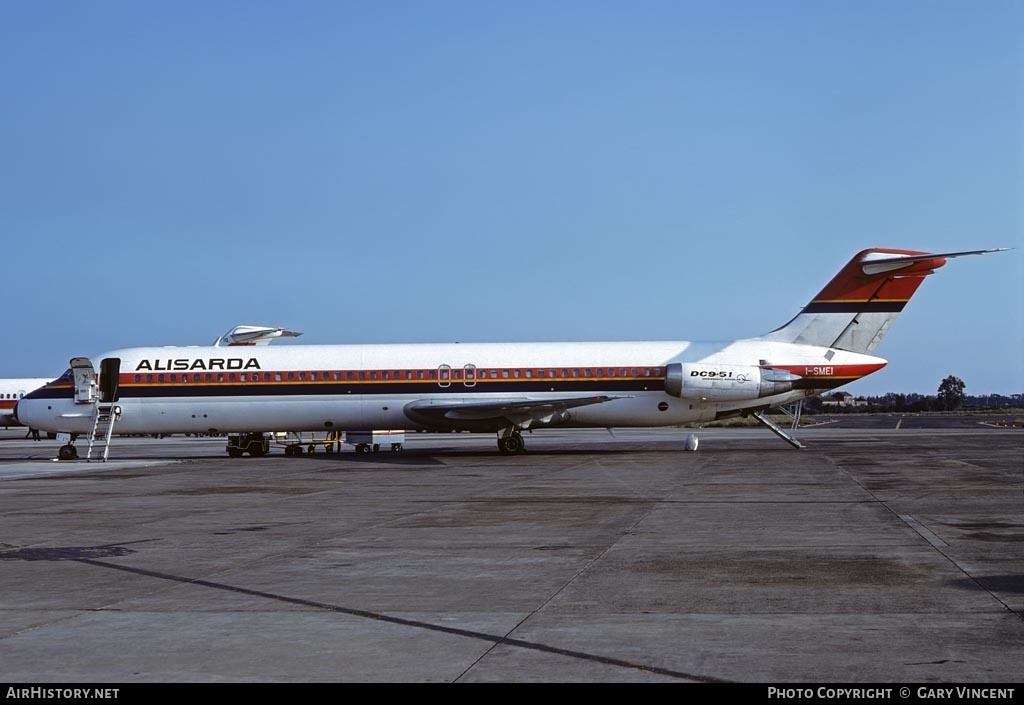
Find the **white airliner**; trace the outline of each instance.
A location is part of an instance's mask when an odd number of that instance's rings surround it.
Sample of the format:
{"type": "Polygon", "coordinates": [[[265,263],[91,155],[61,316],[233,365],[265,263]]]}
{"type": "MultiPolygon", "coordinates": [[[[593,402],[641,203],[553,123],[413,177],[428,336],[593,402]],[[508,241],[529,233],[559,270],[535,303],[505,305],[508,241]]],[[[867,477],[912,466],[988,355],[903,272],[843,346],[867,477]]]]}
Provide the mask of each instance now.
{"type": "Polygon", "coordinates": [[[881,369],[887,362],[872,354],[917,287],[949,258],[998,250],[938,254],[878,248],[859,252],[797,316],[766,335],[725,343],[639,342],[360,345],[298,345],[244,349],[217,347],[137,348],[117,350],[101,356],[98,376],[87,358],[75,358],[64,376],[20,400],[16,412],[22,422],[47,431],[81,434],[91,431],[97,404],[118,405],[118,433],[222,432],[263,437],[261,430],[293,431],[358,430],[391,428],[496,432],[500,451],[511,455],[525,449],[521,431],[545,427],[658,427],[713,420],[736,415],[753,415],[799,448],[800,443],[764,418],[763,411],[822,393],[881,369]]]}
{"type": "Polygon", "coordinates": [[[52,381],[50,378],[6,378],[0,380],[0,426],[6,427],[22,425],[14,419],[13,413],[16,403],[26,395],[52,381]]]}

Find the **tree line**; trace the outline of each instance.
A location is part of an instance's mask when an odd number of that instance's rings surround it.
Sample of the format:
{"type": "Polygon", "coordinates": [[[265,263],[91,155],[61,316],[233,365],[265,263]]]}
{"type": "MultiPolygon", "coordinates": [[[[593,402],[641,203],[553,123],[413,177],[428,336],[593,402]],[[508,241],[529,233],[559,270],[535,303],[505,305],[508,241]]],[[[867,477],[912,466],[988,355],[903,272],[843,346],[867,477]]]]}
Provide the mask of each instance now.
{"type": "Polygon", "coordinates": [[[950,375],[941,382],[935,395],[891,393],[879,396],[856,397],[856,404],[837,406],[826,403],[836,398],[832,393],[804,401],[804,410],[808,413],[901,413],[959,411],[1024,411],[1024,394],[1005,394],[965,395],[966,384],[957,377],[950,375]]]}

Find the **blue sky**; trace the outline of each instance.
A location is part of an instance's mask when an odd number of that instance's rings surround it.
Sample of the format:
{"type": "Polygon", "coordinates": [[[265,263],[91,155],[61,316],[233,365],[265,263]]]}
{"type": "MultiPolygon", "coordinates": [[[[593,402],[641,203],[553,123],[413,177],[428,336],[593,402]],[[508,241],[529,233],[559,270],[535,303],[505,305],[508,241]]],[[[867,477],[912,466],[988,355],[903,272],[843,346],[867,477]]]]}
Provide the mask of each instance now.
{"type": "MultiPolygon", "coordinates": [[[[133,345],[206,343],[237,323],[281,325],[303,331],[305,343],[667,339],[722,340],[761,334],[789,319],[857,250],[873,246],[942,251],[1024,245],[1024,6],[1019,2],[530,2],[60,2],[7,0],[0,9],[0,218],[5,268],[4,339],[0,376],[45,376],[63,371],[69,357],[133,345]]],[[[1024,392],[1024,249],[952,262],[923,286],[878,351],[890,366],[849,389],[855,393],[933,392],[948,373],[965,379],[968,393],[1024,392]]]]}

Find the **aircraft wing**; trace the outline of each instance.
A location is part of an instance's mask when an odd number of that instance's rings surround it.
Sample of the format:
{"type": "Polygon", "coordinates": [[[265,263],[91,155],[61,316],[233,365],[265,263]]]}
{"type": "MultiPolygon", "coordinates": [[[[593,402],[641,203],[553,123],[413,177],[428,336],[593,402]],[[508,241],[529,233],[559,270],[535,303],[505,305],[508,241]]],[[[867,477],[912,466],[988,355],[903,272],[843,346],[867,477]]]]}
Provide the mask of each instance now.
{"type": "Polygon", "coordinates": [[[626,395],[598,395],[594,396],[546,400],[534,400],[523,398],[511,398],[461,402],[435,401],[424,400],[411,403],[405,407],[406,414],[416,422],[455,427],[492,423],[498,425],[510,424],[526,430],[533,424],[548,425],[567,420],[567,413],[569,409],[633,397],[626,395]]]}

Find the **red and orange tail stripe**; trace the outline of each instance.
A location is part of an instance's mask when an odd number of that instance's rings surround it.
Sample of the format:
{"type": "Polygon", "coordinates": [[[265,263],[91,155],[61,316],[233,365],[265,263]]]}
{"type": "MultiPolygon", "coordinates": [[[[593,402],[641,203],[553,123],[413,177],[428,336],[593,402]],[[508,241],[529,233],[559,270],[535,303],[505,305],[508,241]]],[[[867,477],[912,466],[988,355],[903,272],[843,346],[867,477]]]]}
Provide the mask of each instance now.
{"type": "Polygon", "coordinates": [[[865,312],[900,313],[926,277],[946,262],[943,257],[915,262],[898,270],[869,274],[862,271],[866,256],[875,253],[879,254],[916,256],[929,254],[924,252],[886,249],[868,249],[857,254],[824,288],[803,310],[804,313],[856,313],[865,312]]]}

